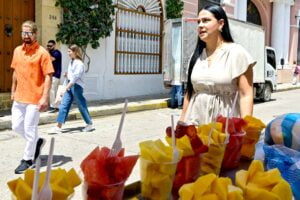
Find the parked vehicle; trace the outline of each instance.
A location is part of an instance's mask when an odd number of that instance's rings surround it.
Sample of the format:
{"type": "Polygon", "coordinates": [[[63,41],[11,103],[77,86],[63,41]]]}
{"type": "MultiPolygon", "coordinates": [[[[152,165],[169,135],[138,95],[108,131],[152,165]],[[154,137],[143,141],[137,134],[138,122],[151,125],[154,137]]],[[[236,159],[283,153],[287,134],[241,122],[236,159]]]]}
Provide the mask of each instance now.
{"type": "MultiPolygon", "coordinates": [[[[277,86],[276,80],[277,76],[276,54],[273,48],[265,46],[265,30],[260,26],[246,22],[241,21],[234,19],[229,19],[229,22],[231,33],[235,42],[241,44],[252,56],[257,62],[253,70],[253,82],[255,98],[265,101],[271,100],[271,94],[276,90],[277,86]]],[[[183,19],[170,19],[165,22],[164,40],[163,57],[163,70],[165,83],[172,79],[172,71],[174,67],[174,56],[172,46],[173,39],[172,36],[172,28],[181,24],[182,30],[182,34],[181,39],[182,43],[181,48],[181,73],[182,81],[186,82],[187,76],[187,72],[189,60],[195,48],[197,41],[197,23],[192,21],[187,21],[183,19]]]]}

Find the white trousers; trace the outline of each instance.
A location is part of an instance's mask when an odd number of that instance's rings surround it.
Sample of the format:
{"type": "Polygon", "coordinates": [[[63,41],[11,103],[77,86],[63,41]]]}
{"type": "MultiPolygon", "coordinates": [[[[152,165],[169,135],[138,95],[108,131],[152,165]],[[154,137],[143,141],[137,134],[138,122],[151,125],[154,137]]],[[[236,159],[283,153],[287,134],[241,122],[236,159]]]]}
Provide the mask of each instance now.
{"type": "Polygon", "coordinates": [[[49,95],[49,99],[50,107],[54,108],[58,108],[58,105],[55,104],[55,101],[58,87],[60,83],[60,79],[56,78],[57,77],[52,77],[52,83],[49,95]]]}
{"type": "Polygon", "coordinates": [[[38,139],[38,126],[40,113],[38,109],[37,105],[30,104],[26,104],[14,101],[12,107],[12,130],[16,132],[25,138],[26,142],[26,144],[23,157],[24,160],[33,160],[37,141],[38,139]]]}

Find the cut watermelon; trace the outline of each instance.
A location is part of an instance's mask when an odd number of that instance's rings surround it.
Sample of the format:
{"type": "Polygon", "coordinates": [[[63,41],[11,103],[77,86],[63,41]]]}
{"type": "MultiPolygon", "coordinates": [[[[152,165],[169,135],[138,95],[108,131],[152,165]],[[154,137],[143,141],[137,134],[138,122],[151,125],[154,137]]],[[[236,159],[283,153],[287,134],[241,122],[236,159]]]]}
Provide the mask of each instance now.
{"type": "Polygon", "coordinates": [[[98,146],[82,161],[80,166],[83,172],[84,170],[85,172],[86,165],[87,167],[86,162],[93,159],[97,159],[98,155],[100,154],[100,150],[98,146]]]}
{"type": "Polygon", "coordinates": [[[178,191],[182,185],[188,183],[193,182],[199,177],[200,173],[200,154],[195,154],[197,155],[191,156],[183,157],[177,165],[176,173],[175,176],[173,184],[173,189],[172,187],[173,194],[177,195],[178,191]]]}
{"type": "MultiPolygon", "coordinates": [[[[230,134],[234,134],[242,131],[243,127],[244,127],[248,124],[247,123],[244,119],[235,117],[228,119],[228,133],[230,134]]],[[[225,132],[226,122],[226,117],[224,117],[221,115],[220,114],[217,118],[217,122],[219,122],[223,124],[222,128],[222,132],[225,132]]]]}
{"type": "Polygon", "coordinates": [[[97,199],[97,200],[102,199],[113,200],[122,199],[123,192],[124,188],[124,184],[126,180],[129,176],[139,156],[130,156],[124,157],[125,148],[120,149],[122,150],[115,156],[108,156],[111,150],[106,147],[102,147],[101,149],[97,147],[82,161],[81,166],[84,176],[85,182],[87,186],[87,193],[88,199],[92,200],[97,199]]]}

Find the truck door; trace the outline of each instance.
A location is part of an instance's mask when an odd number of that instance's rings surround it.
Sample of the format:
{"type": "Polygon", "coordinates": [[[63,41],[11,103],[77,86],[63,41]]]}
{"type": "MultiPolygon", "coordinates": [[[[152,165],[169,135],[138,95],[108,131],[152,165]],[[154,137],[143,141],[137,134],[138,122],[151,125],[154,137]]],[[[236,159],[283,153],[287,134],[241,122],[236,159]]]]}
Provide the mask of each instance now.
{"type": "Polygon", "coordinates": [[[266,61],[267,61],[266,65],[266,69],[265,78],[266,82],[270,82],[272,87],[273,92],[277,87],[277,80],[276,57],[275,50],[272,48],[267,47],[266,50],[266,54],[267,58],[266,61]]]}

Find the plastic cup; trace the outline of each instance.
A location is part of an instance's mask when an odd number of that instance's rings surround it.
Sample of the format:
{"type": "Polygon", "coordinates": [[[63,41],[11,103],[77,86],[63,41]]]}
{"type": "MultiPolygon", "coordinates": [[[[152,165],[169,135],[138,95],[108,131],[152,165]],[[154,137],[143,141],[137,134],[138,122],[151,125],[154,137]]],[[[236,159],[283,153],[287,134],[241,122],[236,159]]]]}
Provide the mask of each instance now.
{"type": "Polygon", "coordinates": [[[226,148],[222,165],[223,170],[224,169],[232,169],[238,167],[241,155],[241,150],[243,143],[243,139],[245,135],[245,132],[239,132],[241,133],[232,134],[230,135],[229,142],[226,147],[226,148]]]}
{"type": "Polygon", "coordinates": [[[200,154],[195,154],[197,155],[189,156],[185,156],[178,162],[174,180],[173,183],[173,187],[172,189],[173,195],[178,195],[178,192],[180,188],[183,184],[194,182],[200,175],[200,154]]]}
{"type": "Polygon", "coordinates": [[[141,194],[144,199],[153,199],[158,200],[163,199],[170,199],[171,195],[172,187],[175,174],[176,170],[177,162],[176,163],[172,162],[166,163],[155,163],[151,161],[141,158],[140,159],[140,163],[141,185],[141,194]]]}
{"type": "Polygon", "coordinates": [[[259,130],[246,130],[246,134],[243,139],[243,144],[241,150],[241,158],[248,159],[253,159],[253,158],[255,154],[255,146],[258,141],[259,140],[261,131],[259,130]]]}
{"type": "Polygon", "coordinates": [[[84,200],[91,199],[111,200],[122,200],[123,198],[124,189],[125,181],[122,181],[122,182],[105,185],[92,184],[84,182],[82,186],[82,192],[83,198],[84,200]]]}
{"type": "Polygon", "coordinates": [[[200,175],[205,175],[211,173],[213,173],[219,176],[221,168],[224,155],[226,147],[226,143],[211,143],[208,147],[208,152],[201,154],[200,159],[200,175]]]}

